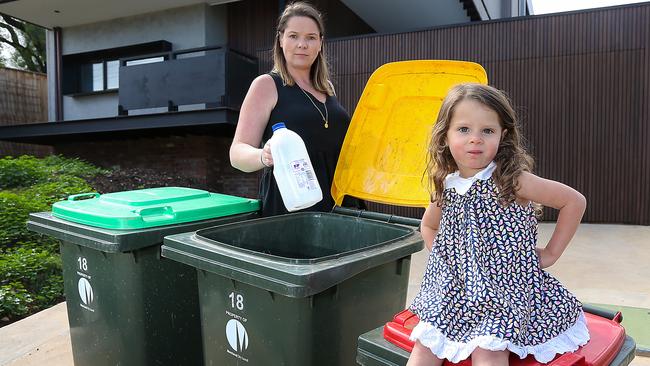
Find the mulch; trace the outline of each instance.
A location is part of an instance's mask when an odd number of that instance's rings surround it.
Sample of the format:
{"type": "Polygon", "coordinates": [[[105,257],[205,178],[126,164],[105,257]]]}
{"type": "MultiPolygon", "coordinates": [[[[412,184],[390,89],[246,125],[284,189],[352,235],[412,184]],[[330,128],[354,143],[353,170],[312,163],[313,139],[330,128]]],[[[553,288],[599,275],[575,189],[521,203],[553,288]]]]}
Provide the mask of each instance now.
{"type": "Polygon", "coordinates": [[[88,180],[89,184],[93,187],[101,194],[139,189],[161,187],[177,186],[200,189],[207,189],[207,187],[195,178],[189,177],[179,174],[151,169],[141,168],[118,168],[105,175],[103,174],[98,175],[88,180]]]}

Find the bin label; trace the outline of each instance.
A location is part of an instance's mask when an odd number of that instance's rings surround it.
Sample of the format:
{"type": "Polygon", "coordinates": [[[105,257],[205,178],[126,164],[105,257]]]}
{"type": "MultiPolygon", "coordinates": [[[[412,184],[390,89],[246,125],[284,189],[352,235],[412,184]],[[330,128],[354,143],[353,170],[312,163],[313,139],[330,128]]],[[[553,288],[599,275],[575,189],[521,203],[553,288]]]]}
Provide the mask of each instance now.
{"type": "Polygon", "coordinates": [[[247,332],[243,324],[239,320],[235,319],[230,319],[226,325],[226,335],[228,343],[231,349],[226,349],[227,353],[245,362],[248,362],[248,358],[244,357],[241,353],[243,353],[248,347],[249,341],[247,332]],[[230,350],[234,350],[234,352],[230,350]]]}
{"type": "Polygon", "coordinates": [[[229,298],[231,302],[231,307],[241,311],[245,310],[244,309],[244,302],[243,295],[233,292],[229,293],[229,298]]]}
{"type": "Polygon", "coordinates": [[[239,321],[235,319],[232,319],[227,322],[226,327],[226,334],[228,342],[231,348],[237,352],[241,352],[246,350],[248,346],[248,334],[243,324],[239,321]]]}
{"type": "Polygon", "coordinates": [[[79,267],[80,270],[87,271],[88,268],[87,263],[87,259],[83,257],[78,257],[78,261],[79,267]]]}
{"type": "Polygon", "coordinates": [[[247,318],[241,315],[231,312],[234,311],[244,311],[244,299],[243,295],[233,291],[228,294],[228,303],[232,310],[231,311],[227,310],[225,312],[227,317],[232,318],[227,321],[225,330],[227,341],[229,348],[226,349],[226,352],[244,362],[248,362],[248,358],[244,357],[242,353],[247,350],[249,343],[249,337],[244,324],[247,323],[247,318]]]}
{"type": "Polygon", "coordinates": [[[88,271],[88,260],[84,257],[78,257],[79,270],[77,270],[77,273],[80,277],[78,283],[78,291],[81,301],[80,306],[84,309],[93,312],[95,311],[91,306],[94,300],[95,295],[92,286],[90,282],[92,276],[84,272],[88,271]]]}
{"type": "Polygon", "coordinates": [[[94,300],[94,296],[92,287],[87,278],[81,277],[78,283],[78,289],[80,297],[82,302],[81,306],[86,309],[94,312],[94,309],[89,307],[94,300]]]}

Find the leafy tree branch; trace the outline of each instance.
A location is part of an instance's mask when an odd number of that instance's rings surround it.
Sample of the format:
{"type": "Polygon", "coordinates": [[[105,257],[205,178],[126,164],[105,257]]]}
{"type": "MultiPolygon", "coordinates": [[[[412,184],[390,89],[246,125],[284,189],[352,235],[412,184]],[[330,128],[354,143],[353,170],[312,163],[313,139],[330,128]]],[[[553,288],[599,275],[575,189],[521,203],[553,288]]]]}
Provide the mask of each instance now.
{"type": "Polygon", "coordinates": [[[5,14],[0,14],[0,31],[5,29],[5,32],[0,32],[0,43],[6,44],[13,49],[12,60],[20,67],[28,70],[46,73],[46,59],[45,30],[35,25],[21,21],[5,14]]]}

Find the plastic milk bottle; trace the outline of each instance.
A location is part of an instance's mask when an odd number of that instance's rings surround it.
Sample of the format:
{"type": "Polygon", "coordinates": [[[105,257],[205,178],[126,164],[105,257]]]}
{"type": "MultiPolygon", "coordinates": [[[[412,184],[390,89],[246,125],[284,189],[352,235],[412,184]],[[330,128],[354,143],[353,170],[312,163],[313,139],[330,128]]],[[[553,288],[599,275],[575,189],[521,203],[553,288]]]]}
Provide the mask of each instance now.
{"type": "Polygon", "coordinates": [[[304,143],[300,136],[294,132],[286,128],[285,124],[281,122],[272,126],[273,134],[270,147],[274,162],[273,173],[277,183],[284,204],[288,211],[294,211],[310,207],[322,200],[322,192],[315,174],[314,170],[304,143]]]}

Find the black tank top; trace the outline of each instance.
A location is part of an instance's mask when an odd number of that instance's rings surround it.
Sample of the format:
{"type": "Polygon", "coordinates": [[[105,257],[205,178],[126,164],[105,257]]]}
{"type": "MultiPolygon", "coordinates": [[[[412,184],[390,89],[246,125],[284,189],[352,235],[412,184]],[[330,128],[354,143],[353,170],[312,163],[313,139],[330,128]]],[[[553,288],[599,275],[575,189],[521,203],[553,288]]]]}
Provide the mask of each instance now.
{"type": "MultiPolygon", "coordinates": [[[[270,73],[275,83],[278,96],[277,102],[271,113],[263,135],[262,147],[272,135],[272,125],[279,122],[284,122],[287,128],[300,135],[305,144],[317,178],[323,194],[323,200],[315,205],[301,211],[310,211],[327,212],[331,211],[335,202],[331,196],[331,187],[338,158],[350,121],[350,116],[334,96],[327,96],[326,101],[329,128],[325,128],[323,118],[317,109],[326,116],[324,105],[308,92],[303,92],[296,83],[292,86],[284,85],[279,75],[270,73]]],[[[262,204],[262,216],[270,216],[288,213],[284,205],[271,168],[265,168],[260,184],[260,197],[262,204]]]]}

